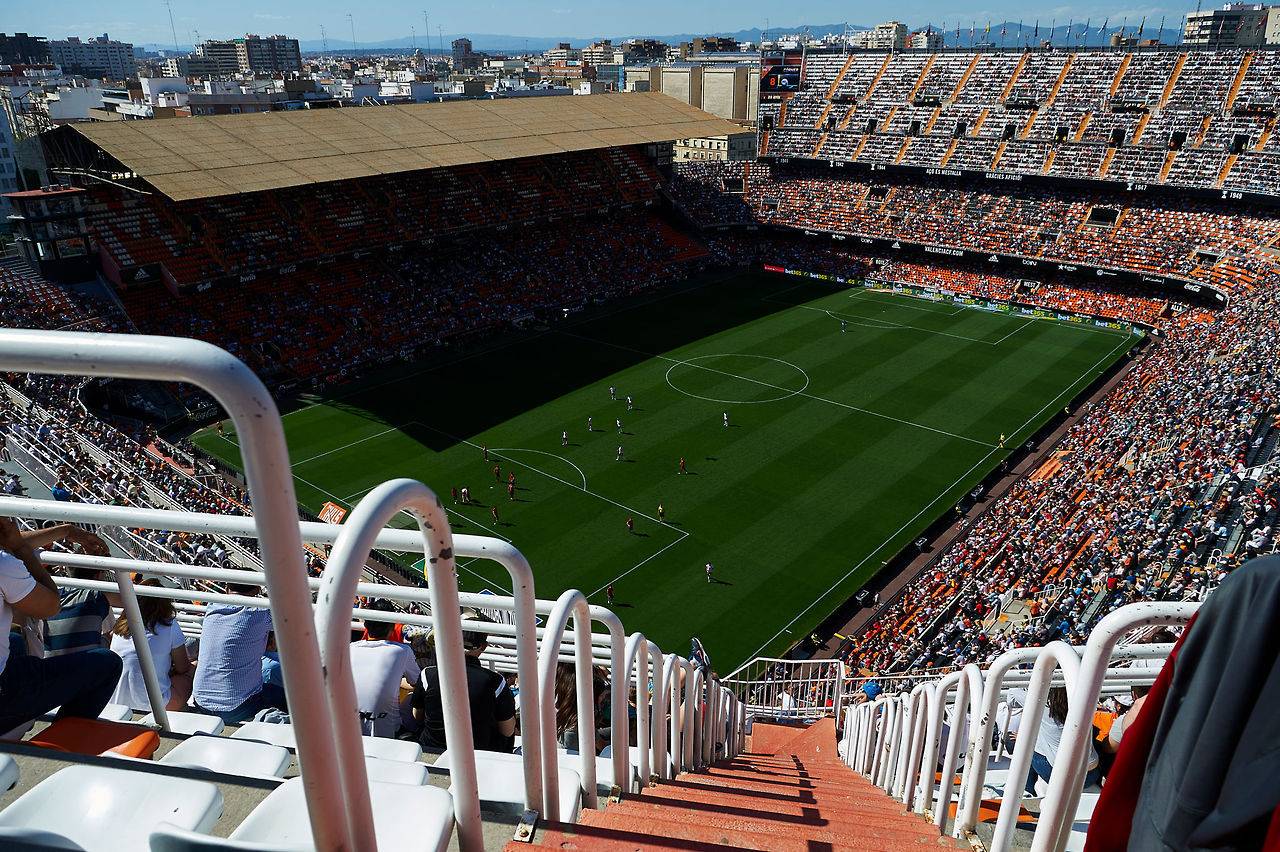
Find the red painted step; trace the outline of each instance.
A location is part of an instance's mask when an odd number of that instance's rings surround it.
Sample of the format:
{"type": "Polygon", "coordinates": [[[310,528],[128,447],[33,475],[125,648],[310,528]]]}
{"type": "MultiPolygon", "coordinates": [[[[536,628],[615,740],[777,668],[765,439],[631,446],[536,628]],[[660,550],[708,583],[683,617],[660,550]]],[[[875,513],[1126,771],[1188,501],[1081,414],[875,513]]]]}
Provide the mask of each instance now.
{"type": "MultiPolygon", "coordinates": [[[[756,724],[750,744],[752,751],[699,772],[683,773],[672,781],[661,782],[602,810],[585,812],[577,825],[553,824],[539,827],[534,846],[547,849],[634,852],[641,850],[713,850],[747,849],[774,852],[812,852],[815,848],[887,852],[908,850],[965,848],[955,840],[939,837],[937,829],[842,764],[836,756],[834,724],[828,718],[806,728],[756,724]]],[[[511,843],[507,852],[523,852],[529,846],[511,843]]]]}

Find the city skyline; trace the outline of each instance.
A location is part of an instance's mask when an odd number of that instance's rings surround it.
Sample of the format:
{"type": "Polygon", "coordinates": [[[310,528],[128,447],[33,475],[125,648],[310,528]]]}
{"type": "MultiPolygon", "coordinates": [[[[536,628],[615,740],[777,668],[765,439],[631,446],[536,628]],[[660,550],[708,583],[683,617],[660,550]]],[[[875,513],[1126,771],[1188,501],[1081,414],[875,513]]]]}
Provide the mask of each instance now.
{"type": "Polygon", "coordinates": [[[1163,17],[1166,29],[1180,29],[1183,16],[1192,9],[1161,5],[1114,7],[1093,3],[1054,5],[1037,12],[1009,3],[981,9],[963,7],[948,0],[913,0],[890,7],[856,6],[822,0],[788,8],[786,18],[779,17],[777,8],[759,0],[731,3],[721,0],[690,5],[661,0],[636,9],[607,4],[575,5],[566,0],[474,4],[423,9],[422,0],[390,0],[374,10],[353,7],[348,0],[319,0],[313,3],[285,0],[267,6],[247,0],[228,0],[215,8],[178,0],[172,2],[173,26],[164,1],[128,2],[109,7],[83,0],[65,0],[55,5],[30,4],[7,11],[2,29],[61,38],[69,36],[89,37],[104,33],[135,44],[185,48],[204,39],[282,33],[306,43],[321,42],[323,26],[331,49],[413,39],[425,40],[428,16],[431,38],[481,34],[514,38],[559,39],[581,42],[591,38],[725,32],[765,28],[783,31],[847,20],[850,25],[870,26],[888,19],[900,20],[914,28],[929,24],[967,27],[1021,20],[1030,28],[1037,18],[1042,26],[1092,23],[1095,28],[1108,19],[1116,26],[1126,19],[1135,28],[1144,17],[1153,29],[1163,17]]]}

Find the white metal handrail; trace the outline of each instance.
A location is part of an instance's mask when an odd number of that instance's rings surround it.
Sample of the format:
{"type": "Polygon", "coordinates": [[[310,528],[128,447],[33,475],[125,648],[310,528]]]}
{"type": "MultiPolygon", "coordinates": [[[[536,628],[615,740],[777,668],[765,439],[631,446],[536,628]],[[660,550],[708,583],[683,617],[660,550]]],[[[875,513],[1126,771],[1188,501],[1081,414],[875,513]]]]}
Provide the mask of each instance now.
{"type": "MultiPolygon", "coordinates": [[[[82,523],[132,526],[143,528],[252,537],[257,535],[254,517],[74,503],[0,496],[0,515],[82,523]]],[[[507,570],[512,582],[514,597],[458,595],[470,605],[497,608],[511,604],[518,652],[518,674],[522,683],[537,683],[536,621],[533,572],[525,556],[509,542],[483,536],[460,535],[453,537],[456,556],[495,560],[507,570]]],[[[540,800],[542,747],[535,736],[523,749],[527,804],[531,807],[540,800]]],[[[424,553],[423,539],[413,530],[385,528],[378,532],[376,542],[379,548],[407,552],[424,553]]],[[[293,524],[304,542],[333,545],[342,527],[320,522],[298,521],[295,514],[293,524]]],[[[422,602],[429,599],[421,588],[362,583],[356,590],[394,600],[422,602]]],[[[521,717],[538,719],[538,690],[520,690],[521,717]]],[[[173,566],[172,576],[180,576],[176,569],[191,567],[202,572],[219,569],[197,569],[193,566],[173,566]]],[[[265,574],[245,572],[236,575],[241,579],[251,576],[265,578],[265,574]]],[[[301,571],[308,586],[314,581],[301,571]]]]}
{"type": "Polygon", "coordinates": [[[1005,772],[1005,787],[990,849],[1006,850],[1011,842],[1049,687],[1060,681],[1067,687],[1069,710],[1048,791],[1044,798],[1033,844],[1035,852],[1060,852],[1065,847],[1083,784],[1092,715],[1102,692],[1118,693],[1136,685],[1149,685],[1159,675],[1158,669],[1126,667],[1125,661],[1163,658],[1172,649],[1170,644],[1116,646],[1121,638],[1139,626],[1186,624],[1197,604],[1145,603],[1123,607],[1104,618],[1081,649],[1057,641],[1041,648],[1014,649],[998,656],[985,671],[972,664],[935,679],[904,679],[904,685],[914,684],[911,692],[881,694],[876,700],[852,704],[845,718],[843,752],[845,762],[918,812],[929,812],[941,831],[945,831],[952,787],[959,772],[961,786],[952,835],[970,835],[975,827],[991,751],[992,732],[999,703],[1009,688],[1025,686],[1027,692],[1012,760],[1005,772]],[[942,723],[949,716],[951,730],[941,756],[941,788],[935,791],[942,723]],[[963,739],[966,745],[962,770],[957,767],[957,754],[963,739]]]}
{"type": "Polygon", "coordinates": [[[1155,625],[1171,626],[1185,625],[1199,608],[1198,603],[1138,603],[1121,608],[1105,616],[1091,632],[1077,678],[1077,687],[1072,694],[1058,753],[1067,757],[1063,764],[1073,771],[1052,774],[1032,846],[1032,852],[1064,849],[1081,791],[1080,776],[1088,745],[1091,716],[1112,650],[1122,636],[1134,628],[1155,625]]]}
{"type": "Polygon", "coordinates": [[[468,692],[452,534],[445,512],[435,494],[417,481],[402,479],[381,483],[355,506],[329,556],[317,602],[315,617],[320,639],[322,674],[326,681],[350,816],[353,848],[376,850],[376,839],[358,716],[353,711],[358,705],[350,655],[350,603],[378,533],[399,511],[405,510],[416,520],[426,550],[425,568],[437,634],[435,646],[446,738],[451,748],[450,778],[459,843],[462,852],[482,852],[484,843],[468,692]]]}
{"type": "Polygon", "coordinates": [[[560,821],[559,794],[559,764],[555,759],[557,726],[555,693],[558,659],[554,649],[572,617],[576,628],[576,685],[577,725],[583,804],[592,809],[597,805],[595,748],[594,689],[589,632],[590,617],[585,596],[577,590],[568,590],[561,595],[546,622],[553,641],[544,643],[539,656],[539,682],[542,696],[552,698],[542,702],[541,732],[544,754],[549,757],[543,763],[543,813],[549,821],[560,821]]]}
{"type": "Polygon", "coordinates": [[[289,704],[298,709],[293,718],[298,750],[307,767],[302,779],[313,837],[320,849],[349,849],[350,823],[342,801],[341,773],[335,753],[326,746],[333,721],[319,675],[320,662],[297,520],[297,504],[290,463],[278,409],[264,385],[241,361],[211,344],[187,339],[130,335],[4,329],[0,331],[0,371],[109,377],[192,383],[210,394],[227,412],[242,440],[242,457],[250,498],[256,512],[250,522],[260,543],[289,704]]]}

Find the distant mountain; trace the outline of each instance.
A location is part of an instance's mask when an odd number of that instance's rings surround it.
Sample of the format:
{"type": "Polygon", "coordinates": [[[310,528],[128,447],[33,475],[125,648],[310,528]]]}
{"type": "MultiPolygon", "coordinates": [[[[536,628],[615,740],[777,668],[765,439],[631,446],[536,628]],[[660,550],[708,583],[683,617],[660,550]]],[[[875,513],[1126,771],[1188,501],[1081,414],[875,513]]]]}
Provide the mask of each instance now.
{"type": "MultiPolygon", "coordinates": [[[[912,30],[930,28],[943,31],[946,48],[966,47],[985,44],[1010,47],[1050,40],[1059,45],[1106,46],[1111,34],[1123,29],[1126,36],[1135,37],[1142,26],[1141,38],[1155,38],[1168,43],[1179,43],[1182,19],[1165,20],[1162,33],[1159,20],[1126,19],[1122,18],[1063,23],[1052,20],[1039,22],[1033,21],[989,23],[972,20],[960,23],[958,39],[956,22],[922,24],[912,30]]],[[[449,51],[452,40],[459,37],[470,38],[476,51],[493,53],[514,52],[540,52],[554,48],[562,41],[569,41],[577,48],[608,37],[616,44],[631,38],[652,38],[674,45],[701,36],[727,36],[743,42],[759,43],[763,33],[759,27],[744,30],[669,34],[639,34],[570,38],[540,37],[470,32],[433,35],[429,38],[407,36],[379,41],[358,43],[358,53],[409,49],[415,44],[422,49],[449,51]]],[[[807,30],[814,38],[846,32],[845,23],[771,28],[770,35],[792,34],[807,30]]],[[[351,53],[351,44],[338,36],[328,41],[327,49],[334,53],[351,53]]],[[[321,40],[303,40],[299,43],[303,52],[315,53],[326,49],[321,40]]],[[[172,45],[150,43],[139,46],[146,51],[172,53],[172,45]]],[[[847,29],[854,31],[867,30],[867,26],[849,24],[847,29]]],[[[182,52],[191,51],[191,46],[179,46],[182,52]]]]}
{"type": "Polygon", "coordinates": [[[954,22],[924,24],[919,29],[930,27],[943,33],[945,46],[965,48],[984,44],[1011,47],[1048,41],[1060,46],[1107,46],[1112,34],[1122,32],[1127,37],[1139,37],[1143,39],[1156,39],[1168,44],[1176,44],[1181,42],[1181,17],[1172,21],[1164,20],[1161,32],[1161,19],[1121,18],[1088,19],[1084,22],[1074,21],[1062,24],[1052,19],[1045,21],[998,22],[968,21],[958,24],[954,22]]]}
{"type": "MultiPolygon", "coordinates": [[[[728,36],[740,41],[758,43],[761,39],[762,29],[755,28],[735,31],[719,31],[660,35],[652,34],[607,35],[576,38],[542,37],[527,37],[516,35],[464,32],[443,34],[444,49],[448,51],[451,41],[460,37],[470,38],[475,50],[483,52],[540,52],[555,48],[560,42],[569,41],[577,47],[582,47],[604,38],[609,38],[616,44],[631,38],[653,38],[673,45],[702,36],[728,36]]],[[[772,28],[771,33],[795,33],[807,28],[814,37],[845,32],[845,23],[835,24],[772,28]]],[[[408,36],[393,39],[367,43],[357,42],[361,52],[391,49],[409,49],[414,40],[408,36]]],[[[328,49],[333,52],[350,51],[350,43],[335,37],[329,40],[328,49]]],[[[301,41],[301,49],[305,52],[322,51],[325,45],[319,40],[301,41]]],[[[432,49],[439,49],[440,35],[431,34],[432,49]]],[[[417,46],[425,48],[425,41],[420,35],[416,40],[417,46]]],[[[868,27],[850,25],[850,29],[861,30],[868,27]]]]}

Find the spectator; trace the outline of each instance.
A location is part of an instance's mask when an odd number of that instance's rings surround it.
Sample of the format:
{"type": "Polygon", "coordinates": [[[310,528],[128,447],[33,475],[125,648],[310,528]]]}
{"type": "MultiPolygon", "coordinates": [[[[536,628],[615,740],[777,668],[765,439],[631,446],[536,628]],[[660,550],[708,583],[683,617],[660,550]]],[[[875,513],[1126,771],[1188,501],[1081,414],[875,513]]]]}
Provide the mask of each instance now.
{"type": "MultiPolygon", "coordinates": [[[[577,698],[577,677],[575,664],[561,661],[557,668],[555,699],[556,705],[557,737],[559,744],[571,754],[577,754],[581,751],[579,733],[577,698]]],[[[607,686],[601,677],[593,669],[593,705],[596,709],[596,741],[594,745],[594,753],[598,754],[608,742],[600,735],[601,723],[606,721],[603,714],[599,712],[601,705],[601,696],[607,693],[607,686]]]]}
{"type": "MultiPolygon", "coordinates": [[[[218,716],[227,724],[239,724],[267,708],[287,709],[284,691],[273,684],[265,684],[262,677],[262,661],[271,627],[271,614],[268,609],[230,604],[209,604],[205,614],[193,690],[193,703],[198,711],[218,716]]],[[[232,593],[253,596],[260,590],[253,586],[231,585],[232,593]]]]}
{"type": "MultiPolygon", "coordinates": [[[[502,675],[482,667],[479,658],[487,646],[485,634],[473,632],[463,632],[466,657],[467,698],[470,709],[474,745],[476,749],[509,753],[513,748],[516,727],[514,695],[502,675]]],[[[412,697],[413,716],[421,728],[420,741],[425,748],[440,750],[447,747],[438,666],[429,666],[423,670],[412,697]]],[[[489,621],[473,611],[466,611],[463,620],[489,621]]]]}
{"type": "MultiPolygon", "coordinates": [[[[367,638],[353,643],[350,648],[352,673],[356,688],[357,706],[366,734],[381,737],[395,737],[402,725],[400,691],[404,682],[412,689],[419,683],[421,670],[417,666],[412,650],[405,644],[389,640],[394,625],[386,621],[365,620],[364,625],[367,638]]],[[[387,611],[392,609],[383,602],[375,602],[370,608],[387,611]]]]}
{"type": "MultiPolygon", "coordinates": [[[[75,717],[96,718],[108,702],[122,671],[120,659],[104,647],[47,659],[28,654],[20,632],[11,632],[6,643],[0,643],[0,733],[7,732],[59,706],[58,718],[75,717]]],[[[78,544],[89,553],[105,547],[99,538],[68,524],[23,533],[10,518],[0,518],[0,624],[9,625],[17,618],[42,619],[55,615],[60,607],[56,586],[35,551],[58,541],[78,544]]]]}
{"type": "MultiPolygon", "coordinates": [[[[45,657],[53,657],[103,647],[104,629],[112,607],[120,607],[119,594],[89,589],[60,588],[60,611],[46,620],[45,639],[45,657]]],[[[103,573],[95,569],[77,567],[71,569],[70,576],[76,579],[89,580],[103,580],[103,573]]],[[[104,545],[99,556],[108,553],[104,545]]]]}
{"type": "MultiPolygon", "coordinates": [[[[186,648],[185,637],[176,619],[176,611],[171,600],[141,596],[139,603],[147,641],[167,710],[184,710],[191,695],[193,667],[186,648]]],[[[123,660],[123,673],[111,701],[144,712],[150,712],[151,707],[142,670],[126,617],[122,613],[112,629],[111,650],[123,660]]],[[[158,579],[149,579],[139,585],[160,586],[158,579]]]]}
{"type": "MultiPolygon", "coordinates": [[[[1049,781],[1055,764],[1068,710],[1068,694],[1065,687],[1054,687],[1049,690],[1047,712],[1043,716],[1036,740],[1029,774],[1026,783],[1027,796],[1036,796],[1035,780],[1049,781]]],[[[1091,743],[1084,786],[1098,783],[1099,756],[1091,743]]]]}

